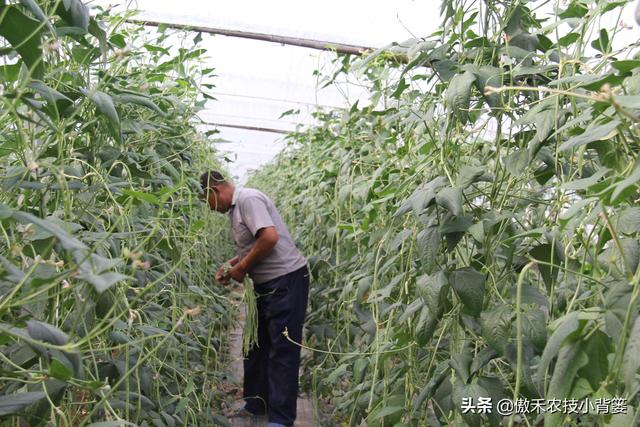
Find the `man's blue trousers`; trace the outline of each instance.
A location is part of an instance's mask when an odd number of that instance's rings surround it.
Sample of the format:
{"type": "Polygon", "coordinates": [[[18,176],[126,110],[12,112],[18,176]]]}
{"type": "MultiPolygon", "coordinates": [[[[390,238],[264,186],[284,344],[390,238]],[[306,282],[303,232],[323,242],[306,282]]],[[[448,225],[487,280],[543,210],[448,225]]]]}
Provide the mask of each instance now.
{"type": "Polygon", "coordinates": [[[246,403],[245,408],[255,414],[268,414],[269,421],[292,427],[296,416],[296,409],[300,360],[300,347],[288,340],[283,333],[286,327],[290,339],[300,344],[309,291],[309,273],[307,266],[264,283],[254,285],[257,299],[258,323],[258,346],[253,348],[244,360],[244,388],[243,395],[246,403]]]}

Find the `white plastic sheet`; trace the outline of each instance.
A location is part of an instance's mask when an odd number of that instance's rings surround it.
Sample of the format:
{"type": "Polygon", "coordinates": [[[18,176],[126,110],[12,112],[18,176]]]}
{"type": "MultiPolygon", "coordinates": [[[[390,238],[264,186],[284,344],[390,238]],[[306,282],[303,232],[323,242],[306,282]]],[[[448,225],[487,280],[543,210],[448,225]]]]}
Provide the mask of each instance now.
{"type": "MultiPolygon", "coordinates": [[[[318,89],[315,69],[328,69],[335,54],[330,52],[260,41],[215,35],[204,34],[202,43],[209,53],[207,64],[216,69],[215,88],[211,92],[219,101],[209,102],[201,117],[208,122],[294,131],[297,124],[308,125],[313,122],[311,115],[318,105],[329,107],[344,107],[358,99],[365,101],[367,97],[359,86],[348,84],[318,89]],[[300,110],[299,114],[278,119],[282,113],[291,109],[300,110]]],[[[402,41],[415,36],[426,36],[437,29],[439,2],[402,0],[393,1],[331,0],[322,2],[280,1],[267,2],[255,0],[227,1],[192,0],[140,0],[122,3],[119,8],[140,9],[140,17],[151,20],[280,35],[378,48],[394,41],[402,41]]],[[[268,162],[284,145],[282,134],[269,132],[236,129],[219,126],[219,137],[230,142],[216,144],[221,153],[233,161],[229,166],[232,175],[240,181],[245,181],[248,171],[268,162]]],[[[99,0],[92,3],[106,6],[115,2],[99,0]]]]}

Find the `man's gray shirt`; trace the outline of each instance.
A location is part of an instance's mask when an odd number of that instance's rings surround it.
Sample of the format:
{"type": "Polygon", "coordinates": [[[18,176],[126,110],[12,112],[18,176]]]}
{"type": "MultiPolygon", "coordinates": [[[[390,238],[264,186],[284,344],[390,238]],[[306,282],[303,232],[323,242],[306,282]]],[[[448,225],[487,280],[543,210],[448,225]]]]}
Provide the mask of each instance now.
{"type": "Polygon", "coordinates": [[[306,265],[306,260],[296,247],[281,217],[274,204],[264,193],[255,189],[236,187],[234,191],[231,208],[229,213],[233,238],[238,258],[242,259],[250,250],[256,241],[257,232],[262,228],[274,226],[279,236],[278,242],[265,258],[247,272],[254,282],[260,284],[299,269],[306,265]]]}

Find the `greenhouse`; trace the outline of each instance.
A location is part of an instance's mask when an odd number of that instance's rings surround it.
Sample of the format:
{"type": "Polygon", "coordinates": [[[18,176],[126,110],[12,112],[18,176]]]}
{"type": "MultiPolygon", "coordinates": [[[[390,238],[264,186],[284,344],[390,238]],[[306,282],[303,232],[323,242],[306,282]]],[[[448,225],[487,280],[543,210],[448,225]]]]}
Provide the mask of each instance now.
{"type": "Polygon", "coordinates": [[[640,426],[640,0],[487,0],[302,2],[125,0],[119,4],[102,0],[0,0],[0,426],[150,427],[155,426],[474,426],[640,426]]]}

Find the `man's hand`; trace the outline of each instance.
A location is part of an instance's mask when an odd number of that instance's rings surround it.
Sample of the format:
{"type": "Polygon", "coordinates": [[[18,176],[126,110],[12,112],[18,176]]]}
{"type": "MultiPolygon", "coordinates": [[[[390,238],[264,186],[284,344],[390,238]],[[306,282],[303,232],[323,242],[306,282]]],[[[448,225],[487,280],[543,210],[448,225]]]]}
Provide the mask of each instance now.
{"type": "Polygon", "coordinates": [[[241,283],[243,282],[245,278],[247,273],[245,269],[243,268],[242,263],[237,263],[234,267],[229,270],[227,274],[227,281],[232,278],[233,279],[238,282],[241,283]]]}
{"type": "Polygon", "coordinates": [[[228,261],[219,268],[216,273],[214,277],[217,282],[224,285],[228,284],[231,278],[231,277],[228,273],[231,268],[230,266],[235,266],[239,261],[237,256],[228,261]]]}
{"type": "Polygon", "coordinates": [[[228,276],[225,272],[225,267],[223,264],[218,270],[215,275],[215,279],[218,283],[223,284],[227,284],[229,280],[228,276]]]}

